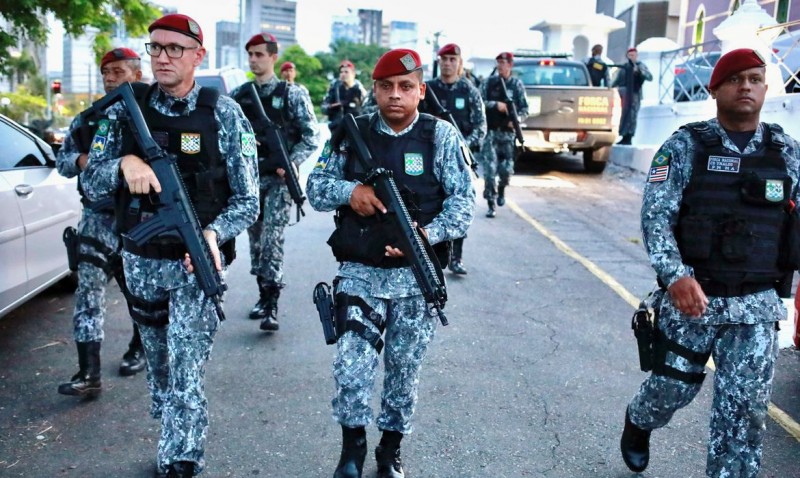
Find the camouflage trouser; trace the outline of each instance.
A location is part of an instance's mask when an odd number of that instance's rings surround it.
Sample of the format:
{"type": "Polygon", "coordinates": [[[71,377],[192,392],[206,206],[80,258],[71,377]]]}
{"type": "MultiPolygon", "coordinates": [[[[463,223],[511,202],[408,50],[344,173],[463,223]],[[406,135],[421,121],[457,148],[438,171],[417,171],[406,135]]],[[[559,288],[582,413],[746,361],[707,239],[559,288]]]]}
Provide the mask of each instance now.
{"type": "Polygon", "coordinates": [[[208,407],[204,389],[205,365],[210,355],[215,334],[219,325],[215,307],[198,286],[194,274],[188,274],[180,261],[154,260],[123,253],[127,284],[133,296],[149,302],[169,300],[169,324],[161,327],[139,325],[147,362],[147,380],[152,399],[151,415],[161,420],[161,432],[157,455],[157,465],[162,471],[171,463],[186,461],[194,462],[198,473],[205,467],[204,452],[208,428],[208,407]]]}
{"type": "MultiPolygon", "coordinates": [[[[433,338],[436,327],[436,319],[429,314],[425,303],[421,295],[395,299],[381,299],[365,295],[365,284],[341,278],[336,291],[360,297],[378,314],[386,326],[384,340],[384,381],[381,402],[381,412],[377,419],[378,429],[396,431],[406,434],[412,431],[411,420],[416,404],[420,370],[428,345],[433,338]]],[[[363,338],[352,331],[348,331],[337,341],[337,355],[333,364],[333,374],[336,386],[336,395],[332,401],[334,419],[344,426],[351,427],[367,426],[372,420],[373,414],[370,404],[379,358],[375,348],[363,338]]],[[[378,329],[363,313],[360,307],[350,306],[346,317],[364,323],[373,332],[378,333],[378,329]]]]}
{"type": "MultiPolygon", "coordinates": [[[[103,326],[106,313],[106,287],[111,277],[110,273],[85,260],[78,263],[78,287],[75,294],[76,298],[73,317],[74,336],[75,342],[103,341],[104,337],[103,326]]],[[[119,238],[113,229],[114,217],[112,213],[99,213],[84,207],[82,217],[77,229],[79,236],[96,240],[108,247],[112,251],[116,251],[119,246],[119,238]]],[[[107,257],[90,244],[80,243],[80,254],[90,255],[98,258],[106,263],[107,257]]]]}
{"type": "Polygon", "coordinates": [[[489,200],[494,200],[497,196],[497,178],[499,175],[499,186],[502,187],[509,185],[510,178],[514,173],[515,149],[515,136],[513,132],[493,130],[489,130],[485,138],[483,147],[480,154],[484,180],[484,186],[483,198],[489,200]]]}
{"type": "MultiPolygon", "coordinates": [[[[707,476],[717,478],[754,478],[758,475],[762,454],[762,444],[766,426],[767,409],[771,393],[775,362],[778,352],[777,334],[774,323],[705,325],[686,320],[667,320],[659,322],[659,328],[667,337],[696,352],[705,353],[711,352],[716,368],[714,375],[714,396],[711,417],[706,472],[707,476]]],[[[629,407],[631,422],[641,428],[650,430],[665,426],[677,410],[689,404],[700,390],[702,384],[690,384],[669,377],[651,375],[642,385],[629,407]]],[[[702,372],[704,367],[693,364],[670,352],[667,356],[667,365],[692,373],[702,372]]]]}
{"type": "Polygon", "coordinates": [[[640,107],[641,99],[640,94],[636,93],[631,94],[629,100],[626,96],[626,88],[620,88],[619,93],[622,100],[622,111],[619,128],[619,134],[633,136],[636,130],[638,114],[640,107]]]}
{"type": "Polygon", "coordinates": [[[282,285],[285,235],[284,230],[289,221],[292,203],[291,197],[285,184],[272,181],[265,186],[263,182],[261,194],[263,200],[262,207],[263,219],[255,222],[252,226],[247,229],[250,247],[251,265],[250,273],[264,279],[268,284],[282,285]]]}

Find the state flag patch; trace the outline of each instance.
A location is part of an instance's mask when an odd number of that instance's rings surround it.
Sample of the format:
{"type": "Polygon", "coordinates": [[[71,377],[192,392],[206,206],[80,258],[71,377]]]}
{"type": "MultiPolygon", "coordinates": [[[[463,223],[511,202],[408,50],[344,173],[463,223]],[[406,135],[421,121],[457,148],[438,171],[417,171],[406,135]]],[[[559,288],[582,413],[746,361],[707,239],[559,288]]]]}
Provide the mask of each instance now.
{"type": "Polygon", "coordinates": [[[651,183],[654,182],[661,182],[666,180],[668,176],[670,167],[668,164],[663,166],[658,166],[650,168],[647,181],[651,183]]]}
{"type": "Polygon", "coordinates": [[[243,156],[248,157],[252,157],[256,155],[257,151],[257,146],[255,136],[253,133],[241,133],[241,151],[243,156]]]}
{"type": "Polygon", "coordinates": [[[424,163],[422,155],[418,153],[405,153],[404,158],[404,167],[405,173],[411,176],[417,176],[423,174],[424,170],[424,163]]]}
{"type": "Polygon", "coordinates": [[[181,152],[188,154],[196,154],[200,152],[201,148],[201,135],[197,133],[181,133],[181,152]]]}

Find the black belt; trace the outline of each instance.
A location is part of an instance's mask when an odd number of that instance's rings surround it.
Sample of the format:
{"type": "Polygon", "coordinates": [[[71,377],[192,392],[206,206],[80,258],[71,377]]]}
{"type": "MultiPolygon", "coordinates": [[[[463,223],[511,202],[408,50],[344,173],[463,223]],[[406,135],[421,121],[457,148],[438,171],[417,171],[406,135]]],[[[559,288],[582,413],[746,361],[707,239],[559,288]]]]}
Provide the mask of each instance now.
{"type": "Polygon", "coordinates": [[[699,279],[698,281],[702,288],[704,293],[708,296],[717,297],[739,297],[776,288],[776,282],[756,283],[746,283],[730,285],[716,281],[699,279]]]}
{"type": "Polygon", "coordinates": [[[156,259],[183,260],[187,251],[185,245],[178,243],[159,243],[151,240],[142,246],[137,245],[134,241],[123,234],[122,239],[123,250],[132,254],[147,258],[156,259]]]}

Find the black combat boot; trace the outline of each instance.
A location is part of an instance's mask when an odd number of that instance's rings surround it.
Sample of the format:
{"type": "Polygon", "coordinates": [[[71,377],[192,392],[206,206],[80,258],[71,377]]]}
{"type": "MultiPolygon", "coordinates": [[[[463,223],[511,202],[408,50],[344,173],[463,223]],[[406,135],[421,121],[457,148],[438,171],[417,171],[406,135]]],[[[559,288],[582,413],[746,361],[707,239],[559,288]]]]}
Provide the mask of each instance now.
{"type": "Polygon", "coordinates": [[[101,393],[102,389],[100,377],[100,348],[101,342],[97,341],[91,342],[76,342],[79,360],[79,372],[72,377],[70,382],[60,384],[58,387],[58,393],[66,395],[86,397],[95,397],[101,393]]]}
{"type": "Polygon", "coordinates": [[[505,203],[504,190],[505,192],[506,185],[502,184],[498,186],[498,190],[497,205],[502,207],[505,203]]]}
{"type": "Polygon", "coordinates": [[[495,202],[492,198],[487,201],[488,203],[488,210],[486,214],[486,217],[490,218],[494,218],[496,216],[495,207],[495,202]]]}
{"type": "Polygon", "coordinates": [[[167,470],[167,478],[192,478],[194,475],[195,464],[193,462],[185,461],[180,461],[175,463],[170,464],[167,470]]]}
{"type": "Polygon", "coordinates": [[[257,276],[257,280],[259,291],[259,299],[249,314],[249,318],[253,320],[260,320],[264,318],[266,314],[266,307],[269,299],[268,296],[268,286],[265,280],[259,276],[257,276]]]}
{"type": "Polygon", "coordinates": [[[364,427],[351,428],[342,426],[342,433],[343,441],[340,459],[334,474],[333,478],[361,478],[363,466],[366,457],[367,451],[366,432],[364,427]]]}
{"type": "Polygon", "coordinates": [[[278,315],[278,301],[280,294],[280,286],[271,285],[266,287],[267,291],[266,294],[267,298],[264,309],[264,314],[260,325],[260,329],[266,331],[275,331],[279,330],[279,324],[277,319],[278,315]]]}
{"type": "Polygon", "coordinates": [[[463,275],[468,273],[464,266],[461,259],[462,255],[464,238],[459,238],[453,241],[453,247],[451,259],[448,266],[453,273],[463,275]]]}
{"type": "Polygon", "coordinates": [[[141,338],[137,324],[133,324],[133,336],[130,342],[127,352],[123,355],[119,370],[119,374],[122,376],[131,376],[145,369],[146,362],[141,338]]]}
{"type": "Polygon", "coordinates": [[[651,431],[641,429],[634,425],[630,420],[628,412],[626,408],[625,422],[620,444],[621,451],[623,460],[630,470],[639,473],[645,470],[648,465],[649,459],[649,443],[651,431]]]}
{"type": "Polygon", "coordinates": [[[394,431],[390,431],[384,430],[379,444],[375,450],[377,465],[377,478],[404,478],[404,473],[402,466],[400,448],[400,443],[403,437],[402,433],[394,431]]]}
{"type": "Polygon", "coordinates": [[[632,137],[632,135],[626,134],[622,136],[622,139],[616,144],[623,145],[631,145],[632,137]]]}

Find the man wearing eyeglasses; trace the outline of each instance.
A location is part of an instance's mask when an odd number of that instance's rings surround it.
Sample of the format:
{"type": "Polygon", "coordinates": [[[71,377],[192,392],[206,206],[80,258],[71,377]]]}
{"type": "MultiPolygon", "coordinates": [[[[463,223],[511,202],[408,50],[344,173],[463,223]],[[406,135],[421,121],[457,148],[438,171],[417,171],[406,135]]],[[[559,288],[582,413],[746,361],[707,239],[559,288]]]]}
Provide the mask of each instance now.
{"type": "MultiPolygon", "coordinates": [[[[169,14],[149,25],[150,42],[146,44],[156,82],[141,100],[143,115],[154,138],[165,150],[177,156],[177,164],[219,272],[234,258],[234,238],[254,221],[258,213],[258,199],[255,139],[250,124],[234,101],[212,89],[203,88],[194,82],[194,72],[205,56],[202,31],[195,21],[185,15],[169,14]]],[[[200,289],[184,244],[171,237],[157,236],[140,247],[123,237],[123,265],[147,357],[148,381],[152,400],[151,415],[161,420],[161,435],[158,446],[156,476],[190,477],[200,473],[205,466],[204,452],[208,426],[207,401],[204,392],[204,371],[219,323],[214,303],[200,289]]],[[[97,133],[83,177],[90,200],[114,193],[119,229],[123,234],[153,215],[158,206],[152,193],[161,192],[161,186],[151,167],[141,159],[124,120],[128,114],[120,103],[109,109],[110,122],[106,134],[97,133]]]]}
{"type": "MultiPolygon", "coordinates": [[[[258,167],[260,179],[260,195],[261,213],[258,220],[248,229],[251,261],[251,274],[256,276],[259,292],[259,299],[249,314],[250,319],[261,320],[260,330],[273,332],[279,330],[278,313],[278,300],[283,287],[284,231],[289,221],[292,202],[284,177],[285,170],[275,165],[267,145],[262,143],[258,148],[258,167]]],[[[319,141],[318,123],[309,96],[296,84],[279,80],[275,74],[275,66],[278,60],[278,44],[275,37],[268,33],[259,33],[250,38],[245,47],[248,54],[249,66],[255,77],[254,86],[266,113],[272,122],[279,126],[285,142],[290,161],[297,167],[318,149],[319,141]]],[[[247,101],[246,92],[252,86],[250,81],[232,91],[230,96],[240,103],[247,101]]]]}

